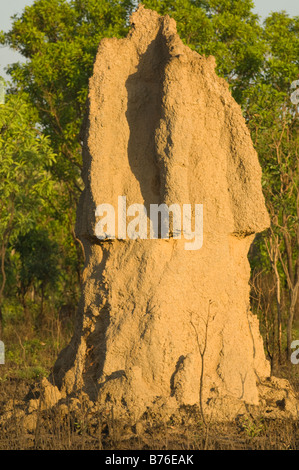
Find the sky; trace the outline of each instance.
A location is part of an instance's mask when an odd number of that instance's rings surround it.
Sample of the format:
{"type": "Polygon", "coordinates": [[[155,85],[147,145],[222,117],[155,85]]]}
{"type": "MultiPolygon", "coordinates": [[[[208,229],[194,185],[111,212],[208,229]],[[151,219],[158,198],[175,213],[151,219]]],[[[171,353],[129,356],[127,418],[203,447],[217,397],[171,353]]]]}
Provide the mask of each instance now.
{"type": "MultiPolygon", "coordinates": [[[[279,11],[284,10],[291,16],[299,16],[299,0],[254,0],[255,6],[254,11],[260,16],[262,20],[272,11],[279,11]]],[[[9,30],[11,23],[11,16],[15,14],[21,14],[25,7],[33,4],[35,0],[0,0],[0,30],[7,31],[9,30]]],[[[22,56],[8,48],[0,46],[0,75],[6,79],[8,78],[5,72],[5,67],[11,63],[24,60],[22,56]]]]}

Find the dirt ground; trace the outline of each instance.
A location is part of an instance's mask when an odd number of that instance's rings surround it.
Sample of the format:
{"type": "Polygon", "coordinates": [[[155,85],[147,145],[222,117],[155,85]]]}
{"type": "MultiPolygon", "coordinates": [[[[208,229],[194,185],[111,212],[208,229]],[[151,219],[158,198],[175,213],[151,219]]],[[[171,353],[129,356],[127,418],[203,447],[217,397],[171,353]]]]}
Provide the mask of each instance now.
{"type": "Polygon", "coordinates": [[[113,417],[113,412],[104,417],[99,415],[90,415],[83,405],[80,412],[65,415],[58,409],[39,413],[37,421],[30,432],[25,432],[21,421],[17,417],[17,412],[19,400],[23,400],[33,384],[33,380],[10,378],[0,382],[0,416],[9,400],[15,404],[16,413],[0,430],[0,450],[154,450],[299,450],[299,424],[295,421],[280,421],[267,419],[263,417],[240,416],[236,421],[230,423],[205,426],[197,410],[191,408],[186,410],[185,417],[178,422],[170,419],[167,424],[162,425],[157,422],[154,416],[147,416],[140,427],[129,427],[115,421],[113,417]]]}

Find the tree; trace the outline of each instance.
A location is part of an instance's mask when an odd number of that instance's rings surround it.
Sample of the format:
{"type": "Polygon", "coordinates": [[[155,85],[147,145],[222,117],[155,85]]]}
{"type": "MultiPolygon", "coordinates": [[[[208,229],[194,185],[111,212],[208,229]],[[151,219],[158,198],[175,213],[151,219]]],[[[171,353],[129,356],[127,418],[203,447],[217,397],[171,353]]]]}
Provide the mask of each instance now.
{"type": "Polygon", "coordinates": [[[59,181],[63,180],[70,195],[70,205],[75,204],[82,188],[81,179],[81,162],[80,129],[84,115],[87,96],[88,80],[92,74],[93,64],[100,40],[104,37],[122,37],[127,30],[127,14],[131,1],[104,0],[100,2],[96,0],[36,0],[32,6],[26,7],[21,17],[15,16],[11,31],[2,35],[2,42],[23,55],[27,60],[26,64],[15,63],[9,69],[15,89],[26,92],[38,114],[38,119],[45,135],[49,136],[52,147],[57,156],[52,172],[59,181]]]}
{"type": "Polygon", "coordinates": [[[271,228],[259,242],[266,245],[268,251],[263,251],[260,246],[259,268],[268,264],[264,256],[269,256],[271,267],[275,276],[278,321],[277,342],[280,346],[282,314],[281,291],[284,285],[288,289],[289,295],[288,314],[286,311],[287,333],[287,346],[288,358],[291,353],[292,329],[299,288],[299,147],[299,130],[298,107],[291,100],[292,91],[291,85],[299,76],[299,18],[290,18],[284,13],[274,13],[266,19],[263,33],[263,37],[267,47],[264,63],[255,81],[246,92],[247,97],[246,116],[260,159],[263,170],[263,186],[267,205],[271,218],[271,228]]]}
{"type": "MultiPolygon", "coordinates": [[[[32,228],[26,233],[19,236],[14,246],[19,254],[21,267],[19,274],[20,280],[20,292],[24,309],[26,314],[26,307],[25,296],[30,286],[40,291],[41,305],[40,303],[39,323],[40,325],[43,317],[44,300],[47,287],[55,287],[59,277],[58,262],[59,251],[58,244],[50,239],[47,230],[39,228],[32,228]]],[[[26,315],[28,320],[32,320],[26,315]]]]}
{"type": "Polygon", "coordinates": [[[1,195],[0,212],[0,255],[1,273],[0,296],[0,317],[2,326],[2,306],[4,291],[6,283],[6,266],[8,249],[20,233],[29,229],[39,217],[45,205],[45,198],[51,197],[54,189],[49,170],[55,159],[48,140],[36,126],[36,114],[30,105],[25,95],[8,95],[4,104],[0,105],[0,191],[1,195]]]}

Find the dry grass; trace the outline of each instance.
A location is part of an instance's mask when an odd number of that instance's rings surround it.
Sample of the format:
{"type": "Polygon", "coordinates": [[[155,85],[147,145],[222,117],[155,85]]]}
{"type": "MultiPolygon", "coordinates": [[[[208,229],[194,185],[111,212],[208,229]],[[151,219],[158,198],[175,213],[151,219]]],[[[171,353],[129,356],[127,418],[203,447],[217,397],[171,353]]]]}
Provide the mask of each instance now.
{"type": "MultiPolygon", "coordinates": [[[[20,450],[27,449],[50,450],[75,450],[79,449],[92,450],[202,450],[299,450],[299,423],[292,421],[278,421],[244,417],[232,423],[214,425],[206,428],[199,414],[193,413],[192,408],[186,415],[186,419],[161,425],[148,415],[141,428],[130,427],[115,421],[112,413],[104,417],[96,413],[90,414],[83,406],[76,412],[62,413],[59,407],[46,412],[38,412],[38,418],[31,432],[24,432],[21,420],[17,418],[18,401],[23,400],[32,385],[49,372],[59,351],[69,340],[71,333],[70,328],[64,328],[55,320],[38,334],[21,323],[18,329],[8,327],[4,340],[7,346],[6,364],[0,366],[0,416],[9,400],[13,403],[14,413],[10,421],[0,428],[0,450],[20,450]]],[[[289,379],[298,393],[299,390],[299,366],[291,366],[283,365],[280,370],[280,376],[289,379]]]]}
{"type": "Polygon", "coordinates": [[[16,414],[0,430],[0,450],[21,450],[26,449],[51,450],[221,450],[299,450],[299,424],[294,421],[279,421],[249,418],[241,418],[237,421],[230,423],[213,425],[207,430],[199,415],[192,415],[192,409],[186,415],[186,419],[179,423],[170,422],[165,425],[158,424],[153,417],[149,416],[144,422],[142,428],[130,427],[114,421],[112,412],[104,417],[96,414],[90,415],[83,405],[78,412],[61,413],[60,408],[55,408],[49,411],[39,412],[37,421],[31,432],[24,432],[21,420],[17,418],[18,400],[23,399],[34,380],[14,379],[3,380],[0,385],[0,415],[8,400],[14,400],[16,414]],[[188,415],[193,417],[188,419],[188,415]]]}

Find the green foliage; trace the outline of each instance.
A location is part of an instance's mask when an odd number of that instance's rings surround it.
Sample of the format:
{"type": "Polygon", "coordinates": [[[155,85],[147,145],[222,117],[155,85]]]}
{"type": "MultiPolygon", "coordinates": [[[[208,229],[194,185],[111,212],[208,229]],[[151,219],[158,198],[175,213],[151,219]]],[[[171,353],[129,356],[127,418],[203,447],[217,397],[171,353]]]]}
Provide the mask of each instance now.
{"type": "Polygon", "coordinates": [[[58,245],[56,242],[49,239],[48,232],[44,229],[32,229],[24,235],[20,235],[15,245],[16,250],[20,256],[20,264],[21,266],[19,274],[22,290],[26,292],[33,284],[38,288],[45,289],[48,285],[54,288],[59,277],[58,262],[58,258],[59,254],[58,249],[58,245]]]}
{"type": "Polygon", "coordinates": [[[29,60],[24,64],[16,63],[9,69],[16,88],[28,93],[39,117],[44,133],[50,137],[52,147],[58,156],[53,171],[58,179],[66,182],[69,189],[76,192],[80,189],[81,151],[79,133],[86,102],[88,80],[92,73],[93,64],[99,42],[104,37],[122,37],[127,30],[126,17],[130,2],[121,2],[114,0],[70,0],[39,0],[25,10],[20,17],[16,17],[11,31],[4,36],[3,41],[22,54],[29,60]]]}
{"type": "Polygon", "coordinates": [[[54,194],[54,183],[50,174],[50,169],[55,160],[54,154],[49,144],[49,140],[41,133],[36,124],[37,113],[29,103],[26,94],[8,95],[4,104],[0,105],[0,191],[1,195],[0,212],[0,264],[1,268],[0,297],[0,324],[3,320],[2,309],[3,296],[7,278],[7,264],[10,265],[11,252],[10,247],[20,234],[28,230],[41,219],[41,215],[45,212],[45,200],[54,194]]]}
{"type": "MultiPolygon", "coordinates": [[[[293,256],[295,261],[299,255],[295,240],[295,236],[298,225],[297,205],[299,181],[298,165],[299,125],[297,106],[291,103],[291,84],[299,75],[299,17],[292,19],[281,13],[275,13],[265,20],[263,36],[267,44],[268,53],[264,61],[264,66],[256,80],[246,92],[247,97],[246,118],[253,137],[263,170],[263,186],[267,205],[271,218],[273,230],[278,233],[282,244],[286,231],[293,240],[293,256]]],[[[267,257],[267,253],[263,252],[262,257],[267,257]]]]}
{"type": "Polygon", "coordinates": [[[250,260],[256,272],[270,269],[273,273],[273,285],[275,304],[269,308],[274,313],[271,327],[273,331],[273,355],[278,344],[278,355],[280,361],[283,344],[282,332],[287,323],[287,353],[289,359],[292,338],[293,321],[299,306],[299,178],[299,121],[298,107],[291,99],[292,90],[291,85],[299,76],[299,17],[290,18],[284,13],[274,13],[265,20],[262,37],[267,47],[262,69],[258,73],[255,80],[245,92],[245,116],[255,144],[263,170],[262,183],[267,206],[271,220],[271,228],[255,241],[255,256],[250,260]],[[283,301],[283,290],[287,292],[287,301],[283,301]]]}
{"type": "Polygon", "coordinates": [[[44,203],[44,196],[49,196],[53,189],[53,183],[49,171],[55,159],[54,154],[49,144],[49,140],[36,128],[36,114],[24,96],[9,95],[4,105],[0,105],[0,189],[1,195],[0,218],[0,238],[3,238],[7,231],[11,231],[11,237],[15,238],[22,230],[27,229],[33,223],[44,203]]]}

